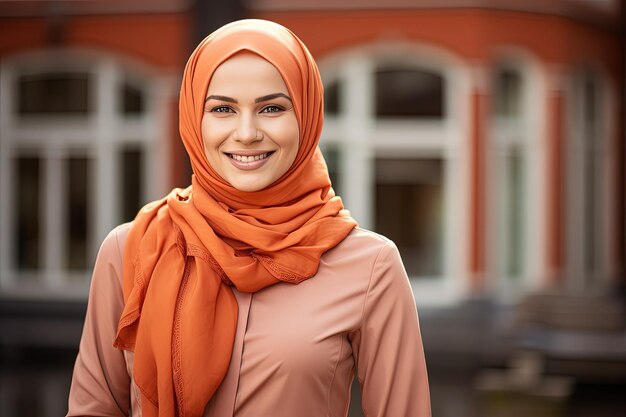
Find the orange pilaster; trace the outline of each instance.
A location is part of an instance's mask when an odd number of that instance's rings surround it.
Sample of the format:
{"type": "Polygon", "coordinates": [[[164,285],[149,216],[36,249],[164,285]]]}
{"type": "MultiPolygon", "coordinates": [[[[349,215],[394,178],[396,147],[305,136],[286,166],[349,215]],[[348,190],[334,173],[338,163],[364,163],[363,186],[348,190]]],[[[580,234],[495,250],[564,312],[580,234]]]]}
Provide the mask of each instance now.
{"type": "Polygon", "coordinates": [[[550,114],[548,118],[548,145],[547,172],[548,176],[547,197],[547,220],[546,234],[547,249],[546,264],[548,285],[559,285],[563,280],[565,235],[564,220],[565,216],[564,207],[564,160],[565,150],[563,139],[564,113],[564,99],[562,91],[551,91],[548,98],[549,102],[548,110],[550,114]]]}
{"type": "Polygon", "coordinates": [[[486,102],[486,96],[476,89],[471,96],[472,122],[470,142],[470,180],[469,189],[470,200],[469,249],[469,260],[470,288],[474,291],[481,291],[485,285],[485,184],[485,143],[483,122],[486,102]]]}

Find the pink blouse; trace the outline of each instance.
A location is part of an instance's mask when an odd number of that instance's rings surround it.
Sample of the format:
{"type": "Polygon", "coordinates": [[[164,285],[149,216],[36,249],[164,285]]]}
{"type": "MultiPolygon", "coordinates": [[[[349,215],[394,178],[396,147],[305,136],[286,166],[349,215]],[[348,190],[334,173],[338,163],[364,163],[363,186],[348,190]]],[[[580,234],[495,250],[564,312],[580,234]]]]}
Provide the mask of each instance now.
{"type": "MultiPolygon", "coordinates": [[[[284,417],[345,417],[348,412],[351,385],[356,371],[361,388],[363,413],[367,417],[431,416],[427,374],[415,303],[409,282],[397,249],[392,241],[372,232],[357,228],[340,245],[322,255],[318,275],[297,285],[280,283],[251,294],[233,290],[239,305],[238,325],[230,366],[225,379],[206,407],[205,417],[256,417],[261,416],[284,417]]],[[[123,248],[131,223],[117,226],[106,238],[98,254],[92,280],[86,319],[70,390],[68,416],[141,416],[140,394],[133,380],[133,354],[113,347],[119,317],[123,308],[121,281],[123,248]]]]}

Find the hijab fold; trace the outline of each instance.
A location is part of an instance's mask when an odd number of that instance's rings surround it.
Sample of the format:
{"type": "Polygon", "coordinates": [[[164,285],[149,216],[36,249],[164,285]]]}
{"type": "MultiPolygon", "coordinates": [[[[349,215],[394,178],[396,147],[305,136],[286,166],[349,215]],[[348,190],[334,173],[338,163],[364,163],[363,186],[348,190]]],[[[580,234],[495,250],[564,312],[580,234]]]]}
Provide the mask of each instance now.
{"type": "Polygon", "coordinates": [[[128,235],[123,258],[123,289],[125,306],[119,321],[115,347],[134,352],[134,379],[141,393],[142,414],[146,417],[163,416],[199,417],[224,378],[229,366],[237,324],[238,306],[232,288],[245,292],[255,292],[280,282],[296,284],[315,276],[322,254],[339,244],[356,225],[331,187],[327,168],[318,146],[323,120],[323,89],[317,66],[303,43],[289,30],[275,23],[262,20],[241,20],[224,26],[204,39],[192,54],[185,68],[180,93],[180,133],[193,168],[192,185],[185,189],[174,189],[164,198],[149,204],[140,210],[128,235]],[[258,54],[276,67],[285,82],[294,104],[300,133],[298,154],[292,166],[280,179],[265,189],[254,192],[241,192],[222,179],[209,165],[204,153],[201,129],[205,95],[212,75],[218,66],[236,53],[245,50],[258,54]]]}

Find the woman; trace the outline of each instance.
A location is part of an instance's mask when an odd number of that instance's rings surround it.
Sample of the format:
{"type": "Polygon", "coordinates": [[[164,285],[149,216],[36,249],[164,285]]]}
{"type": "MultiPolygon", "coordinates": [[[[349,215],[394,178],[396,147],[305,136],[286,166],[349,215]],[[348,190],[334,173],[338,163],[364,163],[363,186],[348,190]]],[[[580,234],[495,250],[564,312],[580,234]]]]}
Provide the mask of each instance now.
{"type": "Polygon", "coordinates": [[[317,146],[323,122],[323,89],[316,64],[304,45],[292,32],[275,23],[259,20],[244,20],[226,25],[205,39],[191,55],[184,72],[180,100],[180,132],[193,167],[192,185],[185,190],[175,189],[166,197],[143,208],[132,223],[119,226],[108,235],[100,250],[94,272],[86,321],[72,382],[68,415],[197,416],[346,416],[355,369],[362,388],[363,408],[365,416],[430,416],[427,377],[414,299],[397,250],[391,240],[359,228],[333,192],[324,160],[317,146]]]}

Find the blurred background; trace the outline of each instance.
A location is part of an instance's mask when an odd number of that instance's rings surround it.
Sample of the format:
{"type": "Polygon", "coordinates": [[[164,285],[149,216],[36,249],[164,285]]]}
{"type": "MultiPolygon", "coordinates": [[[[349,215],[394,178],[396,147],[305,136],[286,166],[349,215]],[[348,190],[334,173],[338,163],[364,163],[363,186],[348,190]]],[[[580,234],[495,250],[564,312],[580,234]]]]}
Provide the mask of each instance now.
{"type": "MultiPolygon", "coordinates": [[[[624,3],[619,0],[251,0],[214,1],[165,0],[51,1],[0,1],[0,416],[61,416],[66,412],[67,394],[83,321],[91,271],[100,242],[115,225],[132,219],[140,206],[190,182],[190,167],[178,135],[178,89],[186,59],[201,38],[227,22],[246,17],[270,19],[288,27],[304,41],[318,62],[325,85],[325,125],[321,143],[336,190],[361,225],[387,235],[399,245],[417,302],[430,377],[433,417],[524,416],[614,417],[626,415],[626,313],[624,168],[625,106],[624,3]]],[[[350,416],[361,416],[359,388],[354,384],[350,416]]]]}

